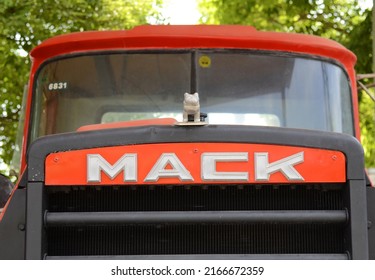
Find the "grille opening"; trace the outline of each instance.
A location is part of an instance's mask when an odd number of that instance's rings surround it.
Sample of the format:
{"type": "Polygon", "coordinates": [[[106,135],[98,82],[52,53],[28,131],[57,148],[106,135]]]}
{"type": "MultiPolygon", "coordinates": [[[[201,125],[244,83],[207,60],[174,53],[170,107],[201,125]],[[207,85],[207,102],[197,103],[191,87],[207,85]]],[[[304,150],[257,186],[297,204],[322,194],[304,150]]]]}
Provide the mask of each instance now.
{"type": "MultiPolygon", "coordinates": [[[[111,225],[46,227],[47,255],[51,256],[110,255],[159,255],[182,254],[334,254],[345,253],[344,239],[345,225],[334,224],[153,224],[131,225],[111,225]]],[[[197,211],[266,210],[344,210],[343,185],[337,184],[311,184],[309,185],[282,185],[278,186],[268,185],[240,185],[175,186],[71,187],[46,187],[47,210],[51,212],[157,211],[197,211]]]]}
{"type": "Polygon", "coordinates": [[[195,211],[236,210],[343,210],[343,199],[342,188],[339,184],[325,185],[313,185],[282,185],[278,186],[270,185],[243,185],[239,186],[229,185],[189,186],[131,186],[113,187],[109,186],[101,187],[78,187],[72,188],[50,187],[46,188],[47,192],[48,204],[47,211],[56,212],[126,211],[195,211]]]}
{"type": "Polygon", "coordinates": [[[310,225],[228,225],[175,225],[107,226],[95,226],[80,228],[75,227],[61,228],[51,228],[48,232],[48,255],[74,256],[79,255],[157,255],[180,254],[307,254],[344,253],[343,230],[340,226],[310,225]]]}

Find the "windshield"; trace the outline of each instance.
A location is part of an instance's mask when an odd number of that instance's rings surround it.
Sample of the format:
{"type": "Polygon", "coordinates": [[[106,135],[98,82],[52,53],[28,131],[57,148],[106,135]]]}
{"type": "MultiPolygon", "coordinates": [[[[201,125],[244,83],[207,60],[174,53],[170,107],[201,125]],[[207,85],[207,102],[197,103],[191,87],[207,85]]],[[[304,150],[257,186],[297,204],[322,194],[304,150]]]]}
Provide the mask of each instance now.
{"type": "Polygon", "coordinates": [[[89,54],[55,60],[44,65],[37,75],[32,130],[32,140],[44,135],[74,131],[85,125],[144,119],[172,117],[182,122],[182,115],[184,92],[199,92],[201,111],[208,115],[206,121],[210,124],[225,124],[275,126],[338,132],[353,134],[353,127],[350,90],[347,76],[340,67],[327,61],[285,54],[252,52],[229,50],[190,50],[186,51],[137,52],[89,54]]]}

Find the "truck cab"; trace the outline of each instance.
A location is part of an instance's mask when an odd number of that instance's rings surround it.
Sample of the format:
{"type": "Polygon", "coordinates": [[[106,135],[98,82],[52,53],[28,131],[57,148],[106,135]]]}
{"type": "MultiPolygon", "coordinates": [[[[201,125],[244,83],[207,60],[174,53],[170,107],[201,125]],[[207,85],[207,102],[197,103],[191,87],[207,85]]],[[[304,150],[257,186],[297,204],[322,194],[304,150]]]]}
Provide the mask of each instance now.
{"type": "Polygon", "coordinates": [[[356,60],[355,55],[336,42],[313,36],[258,31],[248,26],[142,26],[126,31],[97,31],[68,34],[46,40],[31,52],[32,64],[25,113],[25,122],[19,179],[0,217],[0,259],[150,259],[171,258],[194,259],[363,259],[374,258],[374,229],[370,227],[374,214],[374,192],[366,178],[360,140],[354,65],[356,60]],[[192,110],[199,115],[199,119],[185,118],[192,110]]]}

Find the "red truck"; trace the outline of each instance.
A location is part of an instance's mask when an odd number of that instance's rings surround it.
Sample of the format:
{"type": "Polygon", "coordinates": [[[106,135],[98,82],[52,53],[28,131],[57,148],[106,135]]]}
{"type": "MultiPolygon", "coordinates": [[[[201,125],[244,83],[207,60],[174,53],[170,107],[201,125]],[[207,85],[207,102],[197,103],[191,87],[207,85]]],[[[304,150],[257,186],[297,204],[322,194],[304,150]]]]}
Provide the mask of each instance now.
{"type": "MultiPolygon", "coordinates": [[[[68,34],[46,40],[31,52],[32,65],[26,102],[20,177],[0,215],[0,259],[286,259],[375,259],[375,192],[365,173],[363,151],[360,143],[354,54],[336,42],[313,36],[258,31],[248,26],[140,26],[128,31],[99,31],[68,34]]],[[[1,186],[4,190],[8,185],[6,181],[1,186]]]]}

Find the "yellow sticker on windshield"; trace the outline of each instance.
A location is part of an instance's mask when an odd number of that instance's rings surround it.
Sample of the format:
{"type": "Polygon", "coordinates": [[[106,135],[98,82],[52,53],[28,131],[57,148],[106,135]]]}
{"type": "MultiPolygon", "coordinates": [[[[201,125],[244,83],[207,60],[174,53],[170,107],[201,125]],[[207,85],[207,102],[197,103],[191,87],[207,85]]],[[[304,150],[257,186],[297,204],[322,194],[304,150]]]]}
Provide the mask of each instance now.
{"type": "Polygon", "coordinates": [[[210,57],[209,57],[205,55],[203,57],[202,55],[199,59],[199,65],[203,68],[209,68],[211,64],[211,60],[210,57]]]}

